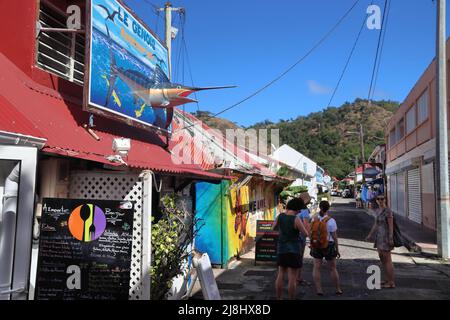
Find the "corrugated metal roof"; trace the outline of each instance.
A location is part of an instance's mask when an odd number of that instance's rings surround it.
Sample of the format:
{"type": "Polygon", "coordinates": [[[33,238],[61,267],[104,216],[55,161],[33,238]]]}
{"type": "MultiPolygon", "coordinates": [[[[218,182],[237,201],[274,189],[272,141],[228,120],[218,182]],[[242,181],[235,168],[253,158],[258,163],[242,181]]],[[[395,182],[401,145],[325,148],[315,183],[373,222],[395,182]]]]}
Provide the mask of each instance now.
{"type": "MultiPolygon", "coordinates": [[[[246,166],[236,170],[251,175],[258,175],[278,180],[289,181],[293,179],[278,176],[262,164],[257,162],[251,155],[251,153],[243,149],[236,144],[227,140],[223,134],[214,130],[191,114],[178,109],[174,114],[173,130],[179,135],[180,140],[184,140],[186,148],[190,154],[192,160],[206,170],[212,170],[216,168],[214,164],[214,158],[209,149],[207,141],[211,139],[221,143],[228,154],[231,154],[236,161],[246,166]],[[201,133],[203,136],[201,140],[193,135],[193,126],[181,120],[183,116],[196,125],[200,125],[201,133]],[[202,144],[202,139],[205,143],[202,144]]],[[[171,150],[174,150],[174,146],[171,144],[171,150]]]]}
{"type": "Polygon", "coordinates": [[[2,95],[0,95],[0,123],[1,125],[0,130],[18,134],[33,136],[39,138],[45,137],[40,131],[39,131],[35,125],[23,117],[21,113],[2,95]]]}
{"type": "Polygon", "coordinates": [[[131,149],[125,161],[131,167],[146,169],[162,172],[178,174],[187,174],[222,180],[223,176],[203,171],[200,167],[194,164],[183,164],[176,157],[165,150],[163,140],[156,133],[128,126],[123,123],[100,117],[95,117],[93,130],[101,140],[97,141],[83,126],[89,122],[89,113],[82,111],[81,100],[63,96],[56,91],[40,85],[34,82],[3,55],[0,52],[0,104],[2,112],[0,112],[0,130],[29,135],[48,139],[43,151],[105,163],[112,164],[106,157],[114,154],[112,147],[113,139],[119,137],[131,138],[131,149]]]}

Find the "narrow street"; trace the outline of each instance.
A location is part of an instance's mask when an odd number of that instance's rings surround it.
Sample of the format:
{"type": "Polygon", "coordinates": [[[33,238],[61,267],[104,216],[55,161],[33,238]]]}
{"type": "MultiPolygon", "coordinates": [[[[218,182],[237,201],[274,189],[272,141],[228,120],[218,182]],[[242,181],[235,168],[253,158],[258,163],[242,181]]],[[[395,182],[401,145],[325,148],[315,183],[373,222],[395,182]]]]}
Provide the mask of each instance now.
{"type": "MultiPolygon", "coordinates": [[[[348,200],[336,198],[332,206],[331,215],[337,220],[340,243],[341,258],[338,262],[338,269],[341,279],[344,295],[339,297],[335,296],[328,270],[324,267],[322,273],[322,281],[325,297],[316,296],[313,287],[299,287],[297,298],[309,300],[314,299],[385,299],[389,300],[398,299],[450,299],[450,267],[437,260],[423,257],[418,254],[410,253],[404,248],[396,248],[393,254],[396,276],[397,289],[367,290],[366,282],[368,277],[367,268],[371,265],[379,265],[378,255],[372,244],[363,240],[370,229],[374,219],[360,209],[355,209],[354,203],[348,200]]],[[[228,270],[214,270],[218,275],[216,279],[223,300],[231,300],[252,299],[259,300],[271,300],[275,299],[274,283],[276,275],[276,268],[272,265],[254,264],[254,252],[249,252],[238,261],[233,262],[228,270]]],[[[309,254],[309,249],[306,249],[304,263],[304,277],[308,282],[312,282],[312,260],[309,254]]],[[[197,292],[194,298],[201,298],[201,292],[197,292]]]]}

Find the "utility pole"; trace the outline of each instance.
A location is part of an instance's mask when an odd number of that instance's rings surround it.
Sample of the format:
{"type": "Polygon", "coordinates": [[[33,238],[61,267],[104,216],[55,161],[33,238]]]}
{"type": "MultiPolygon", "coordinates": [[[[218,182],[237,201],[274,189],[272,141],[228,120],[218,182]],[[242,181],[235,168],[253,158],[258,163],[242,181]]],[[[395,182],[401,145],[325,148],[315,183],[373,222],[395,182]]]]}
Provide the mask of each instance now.
{"type": "Polygon", "coordinates": [[[366,161],[365,160],[365,156],[364,141],[364,137],[363,126],[364,125],[360,124],[360,141],[361,155],[361,159],[363,166],[366,161]]]}
{"type": "Polygon", "coordinates": [[[347,130],[346,135],[356,135],[359,137],[360,149],[360,153],[361,151],[360,157],[363,165],[365,162],[365,155],[364,140],[364,136],[363,127],[361,123],[359,126],[359,131],[348,131],[347,130]]]}
{"type": "Polygon", "coordinates": [[[354,185],[354,193],[356,192],[357,188],[357,177],[358,161],[358,156],[355,156],[355,170],[354,185]]]}
{"type": "Polygon", "coordinates": [[[171,61],[172,41],[172,9],[171,4],[172,3],[168,2],[165,5],[165,41],[168,51],[168,68],[169,80],[171,79],[171,75],[172,65],[171,61]]]}
{"type": "Polygon", "coordinates": [[[168,74],[169,80],[171,80],[172,62],[171,58],[172,52],[172,12],[180,12],[184,13],[184,8],[173,8],[171,3],[167,1],[164,8],[160,8],[159,11],[164,11],[165,13],[165,43],[168,50],[168,74]]]}
{"type": "Polygon", "coordinates": [[[446,66],[446,0],[437,0],[437,37],[436,58],[437,64],[436,77],[437,81],[436,116],[436,169],[437,205],[436,205],[438,232],[437,238],[439,255],[445,259],[450,259],[450,236],[449,232],[450,218],[449,210],[450,206],[449,192],[448,161],[447,109],[446,66]]]}

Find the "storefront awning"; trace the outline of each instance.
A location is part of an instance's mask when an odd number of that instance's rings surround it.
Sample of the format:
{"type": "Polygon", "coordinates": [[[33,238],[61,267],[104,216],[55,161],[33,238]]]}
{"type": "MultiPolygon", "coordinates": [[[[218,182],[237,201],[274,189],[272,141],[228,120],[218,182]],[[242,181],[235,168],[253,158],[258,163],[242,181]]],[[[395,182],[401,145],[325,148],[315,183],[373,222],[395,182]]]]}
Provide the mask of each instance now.
{"type": "Polygon", "coordinates": [[[187,175],[200,178],[217,180],[230,178],[222,175],[204,171],[198,166],[194,164],[182,164],[170,153],[165,148],[164,141],[155,132],[147,131],[99,116],[95,117],[93,131],[99,140],[89,133],[84,127],[89,121],[90,114],[82,110],[82,100],[75,98],[61,95],[58,91],[50,89],[35,82],[31,79],[16,66],[0,53],[0,130],[47,139],[43,152],[88,160],[116,166],[124,164],[109,161],[107,157],[115,155],[112,149],[113,139],[123,137],[131,139],[131,149],[125,161],[128,167],[146,169],[162,173],[187,175]]]}

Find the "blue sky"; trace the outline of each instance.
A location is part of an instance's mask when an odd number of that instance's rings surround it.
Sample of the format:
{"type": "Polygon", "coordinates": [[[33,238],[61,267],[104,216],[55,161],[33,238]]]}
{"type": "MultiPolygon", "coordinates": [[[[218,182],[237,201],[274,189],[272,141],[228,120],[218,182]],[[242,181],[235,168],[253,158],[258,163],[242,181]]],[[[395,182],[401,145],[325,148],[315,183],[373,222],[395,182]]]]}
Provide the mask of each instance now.
{"type": "MultiPolygon", "coordinates": [[[[199,109],[216,113],[244,98],[269,82],[306,53],[337,21],[356,0],[294,0],[286,1],[252,0],[199,0],[183,1],[172,1],[175,7],[184,7],[186,11],[185,37],[195,86],[238,85],[235,89],[198,93],[199,109]]],[[[327,105],[358,32],[371,0],[361,1],[344,22],[328,40],[303,62],[278,82],[257,96],[220,116],[245,126],[267,119],[273,121],[294,118],[324,109],[327,105]]],[[[403,100],[432,60],[435,53],[436,3],[431,0],[391,0],[391,9],[380,71],[374,99],[403,100]]],[[[365,28],[362,34],[351,62],[332,104],[338,107],[346,101],[367,97],[379,31],[365,28]]],[[[138,13],[148,12],[142,19],[162,36],[163,26],[163,14],[158,18],[149,2],[162,7],[165,1],[155,0],[124,0],[138,13]]],[[[175,80],[182,80],[183,66],[185,84],[191,85],[187,63],[180,63],[177,70],[180,36],[174,42],[173,60],[175,80]]],[[[197,111],[197,104],[185,105],[186,111],[197,111]]],[[[383,6],[384,0],[374,0],[374,4],[383,6]]],[[[173,24],[178,27],[177,17],[173,24]]]]}

